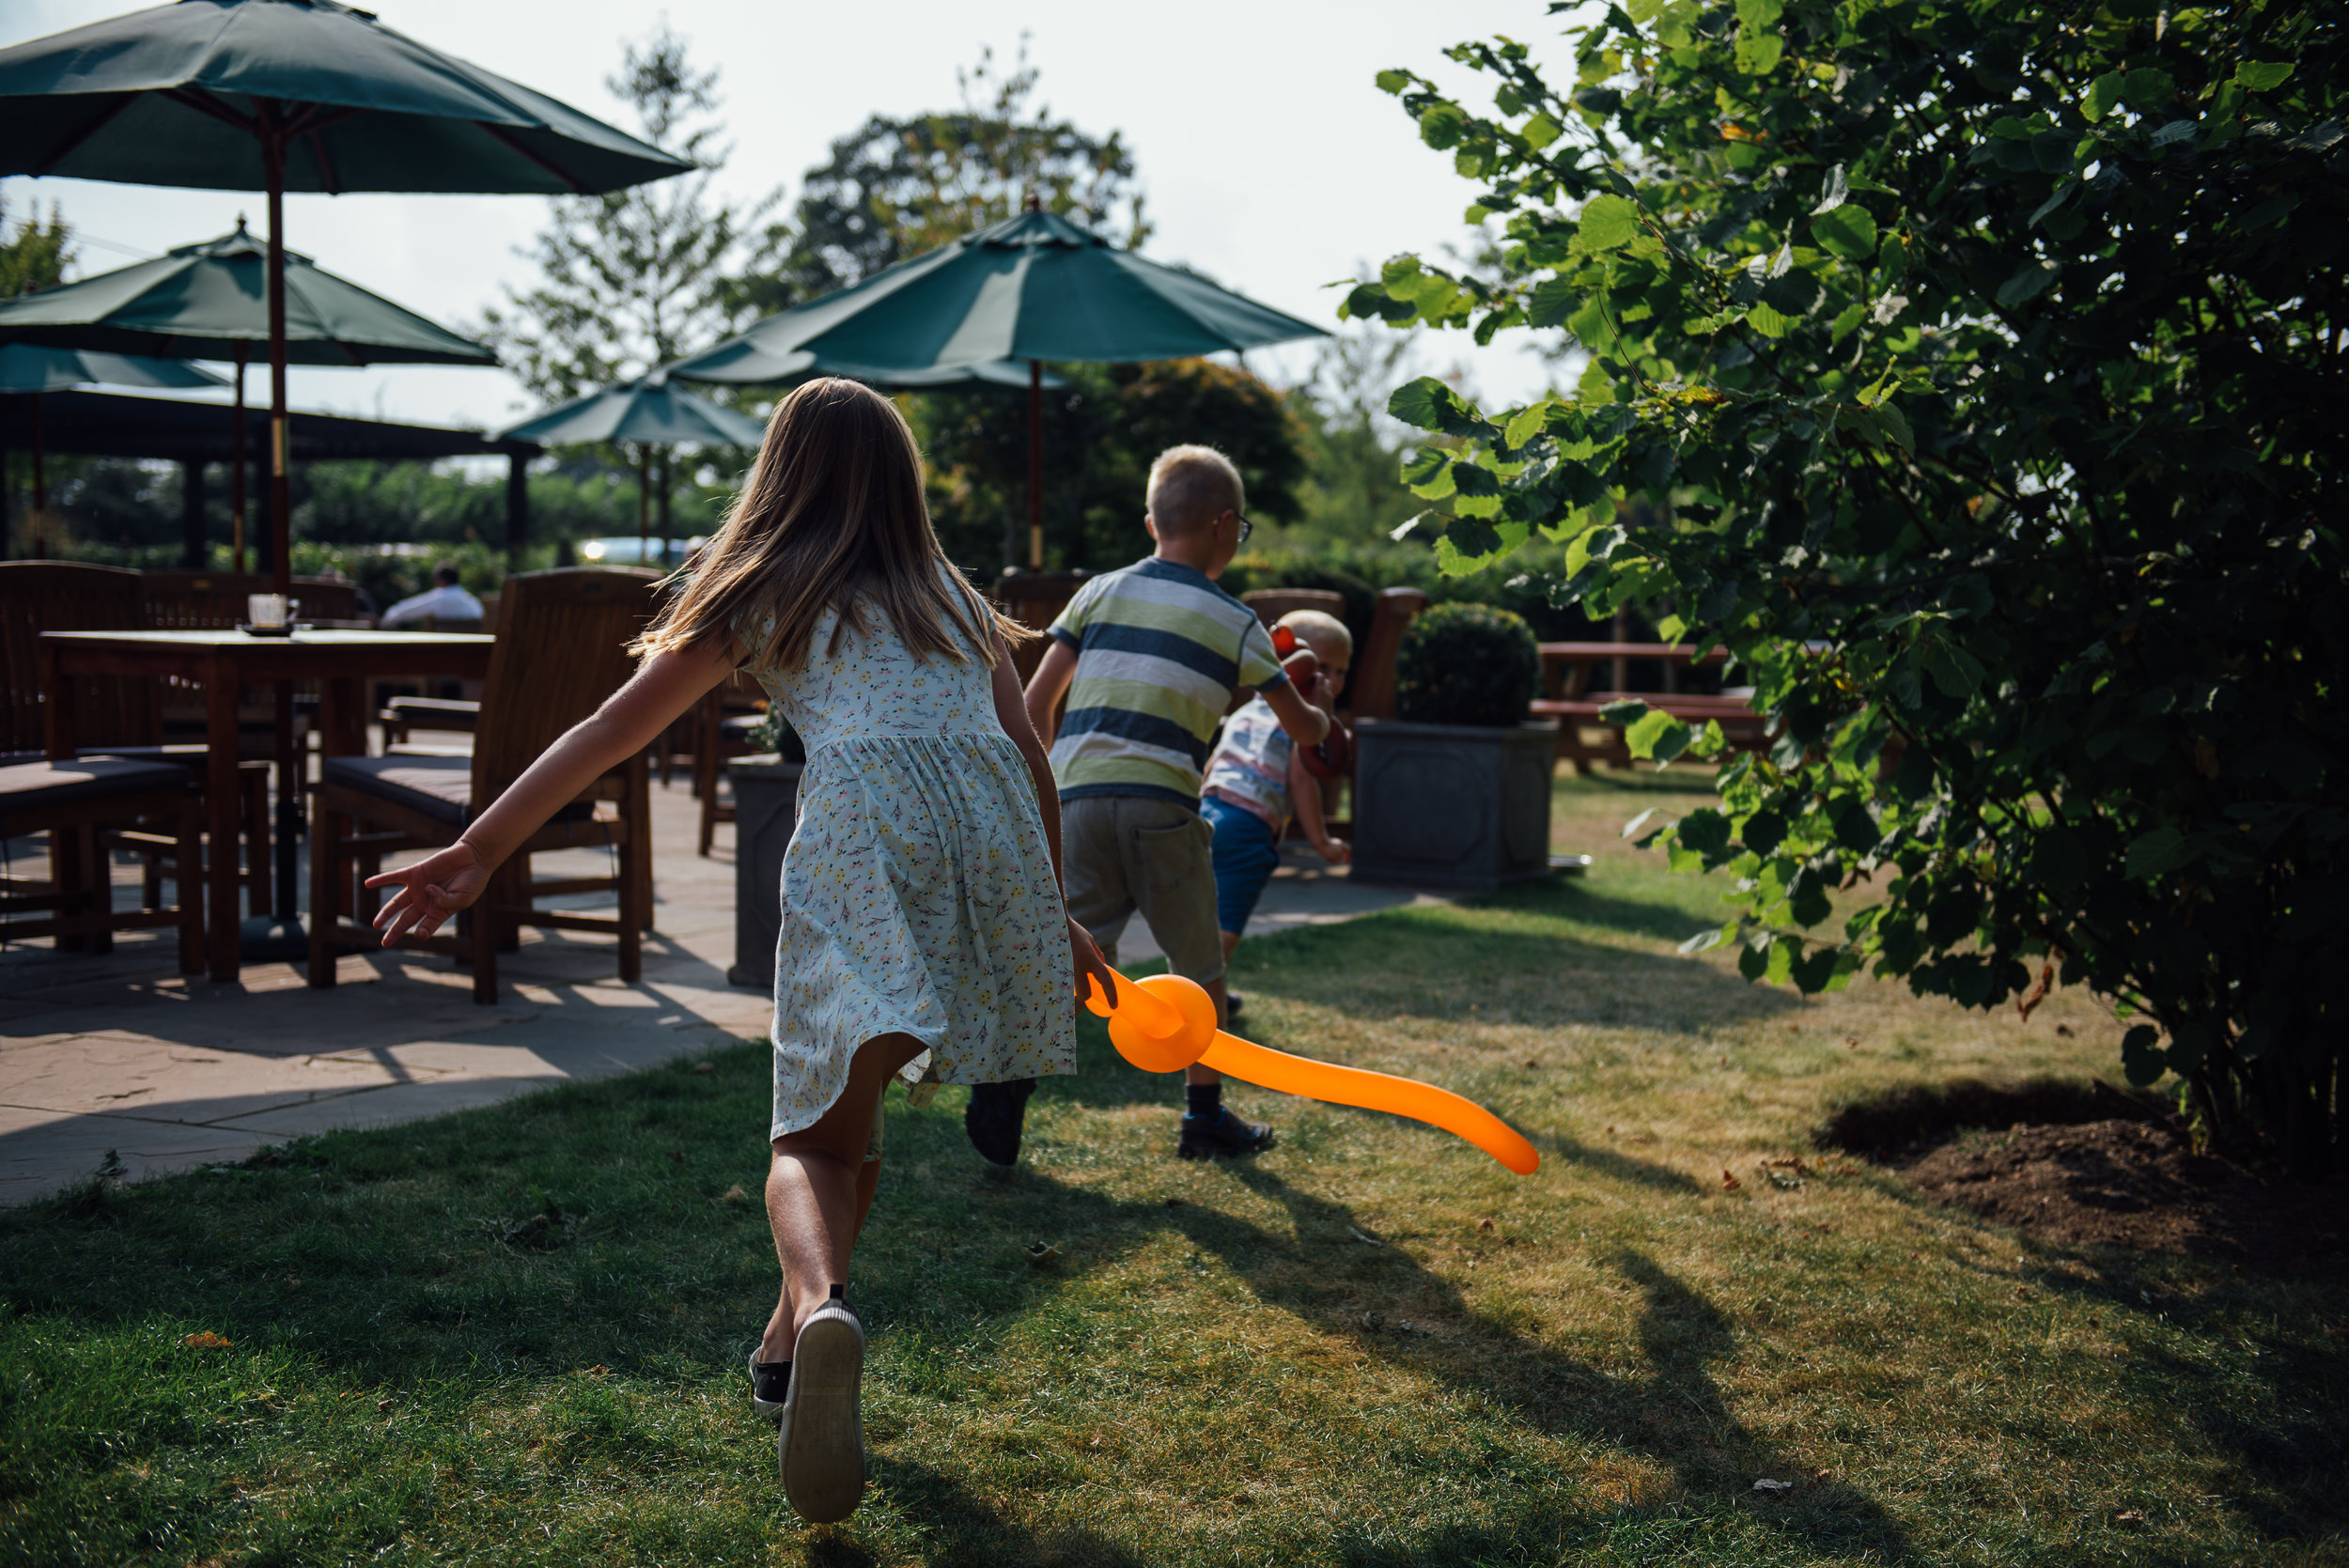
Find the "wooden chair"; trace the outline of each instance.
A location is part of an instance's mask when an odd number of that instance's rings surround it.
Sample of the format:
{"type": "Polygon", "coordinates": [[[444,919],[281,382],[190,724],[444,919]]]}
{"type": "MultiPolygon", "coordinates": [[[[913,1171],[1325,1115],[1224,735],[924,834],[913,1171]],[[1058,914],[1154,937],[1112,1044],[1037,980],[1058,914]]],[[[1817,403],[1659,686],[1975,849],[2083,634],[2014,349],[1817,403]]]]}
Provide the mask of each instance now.
{"type": "Polygon", "coordinates": [[[1254,611],[1262,623],[1269,629],[1286,614],[1301,610],[1314,610],[1329,614],[1342,622],[1346,619],[1344,596],[1330,590],[1277,588],[1251,591],[1241,596],[1242,601],[1254,611]]]}
{"type": "MultiPolygon", "coordinates": [[[[192,628],[218,629],[234,628],[247,619],[248,595],[274,592],[274,580],[270,574],[153,569],[140,574],[149,626],[159,629],[192,628]]],[[[306,621],[366,621],[357,585],[338,578],[293,577],[289,597],[300,600],[300,619],[306,621]]]]}
{"type": "MultiPolygon", "coordinates": [[[[345,894],[355,875],[372,875],[388,851],[445,846],[557,737],[589,714],[628,678],[633,668],[626,648],[644,624],[656,574],[630,568],[583,568],[521,574],[507,579],[471,756],[397,754],[324,759],[313,798],[311,986],[333,986],[337,951],[378,946],[369,921],[378,901],[363,889],[345,894]],[[329,918],[336,908],[353,909],[356,921],[329,918]]],[[[605,932],[616,936],[619,976],[630,985],[641,979],[641,938],[650,919],[650,798],[647,762],[641,753],[598,781],[522,845],[455,933],[434,936],[419,945],[469,962],[476,1003],[497,1000],[496,954],[518,945],[520,926],[605,932]],[[621,862],[611,877],[534,879],[529,863],[533,854],[583,846],[609,846],[621,862]],[[618,896],[617,919],[539,909],[540,898],[609,891],[618,896]]]]}
{"type": "MultiPolygon", "coordinates": [[[[147,627],[145,574],[120,568],[68,563],[11,562],[0,566],[0,761],[31,762],[45,756],[46,693],[42,691],[39,639],[43,631],[142,629],[147,627]]],[[[201,743],[163,745],[160,707],[154,681],[126,676],[82,676],[73,681],[78,758],[109,756],[180,764],[192,768],[200,801],[208,746],[201,743]]],[[[248,844],[246,884],[250,912],[257,917],[271,914],[269,763],[257,760],[240,765],[241,810],[248,844]]],[[[148,908],[160,908],[160,847],[133,839],[147,863],[148,908]]],[[[234,858],[237,845],[214,850],[234,858]]]]}
{"type": "MultiPolygon", "coordinates": [[[[1040,631],[1050,626],[1092,574],[1081,570],[1052,573],[1009,572],[1000,578],[990,595],[1013,621],[1040,631]]],[[[1050,644],[1046,639],[1037,639],[1013,648],[1014,666],[1023,685],[1033,675],[1050,644]]]]}
{"type": "Polygon", "coordinates": [[[698,853],[706,859],[711,852],[716,824],[738,820],[733,801],[719,800],[724,760],[753,754],[757,746],[753,737],[765,717],[747,690],[749,678],[739,675],[708,692],[696,706],[693,715],[695,737],[693,748],[694,791],[699,802],[698,853]]]}
{"type": "Polygon", "coordinates": [[[1349,723],[1363,719],[1387,719],[1394,716],[1397,660],[1401,642],[1411,621],[1429,605],[1429,598],[1423,591],[1408,587],[1391,587],[1378,593],[1369,631],[1356,653],[1342,715],[1349,723]]]}
{"type": "Polygon", "coordinates": [[[0,839],[44,832],[49,836],[50,876],[44,878],[0,877],[0,942],[45,937],[98,954],[109,952],[116,930],[172,926],[179,931],[179,970],[191,974],[204,968],[200,805],[189,768],[167,761],[92,756],[69,762],[22,761],[0,765],[0,839]],[[115,910],[106,846],[109,840],[163,848],[170,857],[177,904],[170,909],[115,910]],[[42,918],[8,919],[4,917],[43,910],[42,918]]]}

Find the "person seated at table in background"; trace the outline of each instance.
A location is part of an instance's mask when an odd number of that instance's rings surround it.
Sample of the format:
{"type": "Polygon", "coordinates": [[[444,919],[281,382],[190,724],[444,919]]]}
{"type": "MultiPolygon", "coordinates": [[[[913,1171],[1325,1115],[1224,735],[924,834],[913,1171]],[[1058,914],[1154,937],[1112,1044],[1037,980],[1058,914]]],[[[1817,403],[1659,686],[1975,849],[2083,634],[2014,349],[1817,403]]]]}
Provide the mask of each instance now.
{"type": "Polygon", "coordinates": [[[460,585],[459,571],[453,565],[443,564],[434,568],[434,588],[397,602],[381,615],[379,625],[384,629],[393,629],[428,618],[443,622],[457,621],[481,622],[485,613],[482,602],[460,585]]]}
{"type": "MultiPolygon", "coordinates": [[[[1279,846],[1293,814],[1314,850],[1331,864],[1346,864],[1351,846],[1327,834],[1319,781],[1306,767],[1306,749],[1299,745],[1260,693],[1226,721],[1221,738],[1206,766],[1199,811],[1213,832],[1211,850],[1221,951],[1227,966],[1248,921],[1280,859],[1279,846]]],[[[1314,655],[1319,668],[1312,685],[1299,692],[1334,719],[1335,703],[1350,665],[1353,640],[1344,623],[1322,612],[1299,609],[1281,617],[1276,626],[1288,629],[1314,655]]],[[[1227,1015],[1240,1011],[1241,997],[1226,992],[1227,1015]]]]}

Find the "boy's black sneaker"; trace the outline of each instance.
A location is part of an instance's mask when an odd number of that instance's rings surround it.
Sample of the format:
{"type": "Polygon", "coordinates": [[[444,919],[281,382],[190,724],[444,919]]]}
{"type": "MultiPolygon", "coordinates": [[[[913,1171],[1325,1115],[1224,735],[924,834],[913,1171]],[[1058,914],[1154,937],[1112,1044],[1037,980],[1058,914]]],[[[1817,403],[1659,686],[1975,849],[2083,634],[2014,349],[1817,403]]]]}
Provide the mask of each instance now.
{"type": "Polygon", "coordinates": [[[1257,1154],[1271,1145],[1274,1134],[1268,1125],[1249,1123],[1238,1117],[1226,1108],[1211,1118],[1185,1114],[1181,1119],[1177,1156],[1188,1160],[1257,1154]]]}
{"type": "Polygon", "coordinates": [[[1024,1126],[1024,1109],[1036,1085],[1033,1078],[974,1085],[965,1113],[966,1133],[974,1148],[989,1162],[1004,1168],[1017,1164],[1024,1126]]]}

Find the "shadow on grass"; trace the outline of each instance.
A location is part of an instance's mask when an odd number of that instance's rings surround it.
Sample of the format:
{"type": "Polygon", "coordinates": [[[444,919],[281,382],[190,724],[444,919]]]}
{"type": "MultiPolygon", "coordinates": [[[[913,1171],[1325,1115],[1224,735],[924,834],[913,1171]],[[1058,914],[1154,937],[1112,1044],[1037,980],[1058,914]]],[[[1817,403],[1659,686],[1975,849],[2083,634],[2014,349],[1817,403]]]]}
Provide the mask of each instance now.
{"type": "MultiPolygon", "coordinates": [[[[1361,1020],[1452,1025],[1625,1029],[1688,1034],[1799,1009],[1803,1001],[1787,989],[1757,986],[1703,960],[1595,942],[1560,928],[1532,930],[1465,920],[1448,909],[1416,909],[1363,918],[1341,926],[1299,928],[1262,940],[1273,953],[1253,954],[1244,942],[1232,972],[1233,986],[1252,999],[1293,1001],[1361,1020]]],[[[1173,1079],[1141,1073],[1115,1055],[1098,1020],[1080,1015],[1078,1073],[1039,1080],[1038,1096],[1093,1108],[1180,1101],[1173,1079]]],[[[1643,934],[1684,938],[1705,925],[1659,906],[1597,899],[1618,930],[1645,924],[1643,934]]],[[[1579,918],[1595,904],[1589,894],[1571,890],[1503,894],[1470,908],[1579,918]]],[[[1340,1060],[1310,1037],[1283,1031],[1259,1012],[1244,1015],[1233,1032],[1268,1047],[1323,1060],[1340,1060]]],[[[1349,1063],[1441,1081],[1440,1063],[1349,1063]]]]}
{"type": "MultiPolygon", "coordinates": [[[[890,1502],[905,1519],[928,1532],[922,1560],[932,1568],[1003,1568],[1016,1564],[1049,1563],[1084,1564],[1088,1568],[1142,1568],[1146,1560],[1104,1536],[1080,1529],[1031,1529],[973,1493],[953,1475],[926,1466],[876,1457],[872,1476],[887,1488],[890,1502]]],[[[861,1549],[838,1541],[810,1550],[807,1560],[819,1568],[860,1568],[873,1560],[861,1549]]]]}

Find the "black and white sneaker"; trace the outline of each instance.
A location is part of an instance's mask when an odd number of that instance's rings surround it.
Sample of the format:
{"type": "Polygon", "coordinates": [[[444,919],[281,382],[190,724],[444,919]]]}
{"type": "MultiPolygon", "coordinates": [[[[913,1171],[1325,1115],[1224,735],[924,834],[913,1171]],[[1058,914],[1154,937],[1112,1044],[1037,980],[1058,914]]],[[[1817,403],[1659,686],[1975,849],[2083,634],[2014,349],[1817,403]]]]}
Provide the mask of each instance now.
{"type": "Polygon", "coordinates": [[[1223,1108],[1212,1118],[1185,1114],[1181,1119],[1177,1157],[1187,1159],[1237,1157],[1256,1154],[1271,1146],[1274,1132],[1268,1125],[1250,1123],[1234,1114],[1228,1108],[1223,1108]]]}
{"type": "Polygon", "coordinates": [[[792,1363],[788,1360],[770,1363],[757,1360],[757,1349],[754,1346],[749,1358],[753,1408],[757,1417],[771,1422],[780,1420],[785,1409],[792,1363]]]}
{"type": "Polygon", "coordinates": [[[1017,1163],[1023,1133],[1025,1105],[1036,1087],[1032,1078],[974,1085],[965,1113],[966,1132],[972,1143],[984,1158],[996,1166],[1010,1167],[1017,1163]]]}
{"type": "Polygon", "coordinates": [[[778,1426],[778,1471],[789,1504],[809,1524],[830,1524],[847,1518],[859,1505],[867,1476],[861,1421],[861,1378],[864,1342],[860,1322],[844,1301],[842,1285],[833,1284],[831,1298],[809,1318],[797,1334],[790,1382],[778,1426]]]}

